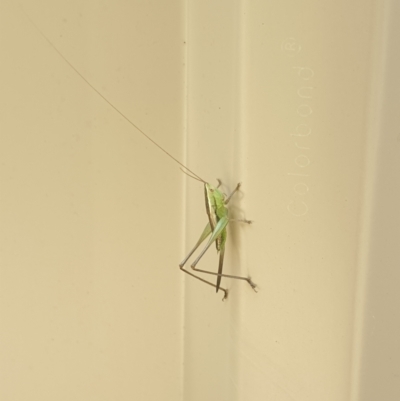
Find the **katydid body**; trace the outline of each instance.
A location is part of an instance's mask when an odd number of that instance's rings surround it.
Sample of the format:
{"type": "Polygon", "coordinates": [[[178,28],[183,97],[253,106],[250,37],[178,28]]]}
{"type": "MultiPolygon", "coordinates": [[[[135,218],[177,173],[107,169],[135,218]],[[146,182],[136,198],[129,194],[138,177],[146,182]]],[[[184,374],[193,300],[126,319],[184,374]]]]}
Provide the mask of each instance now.
{"type": "Polygon", "coordinates": [[[209,220],[203,232],[195,246],[188,255],[179,265],[180,269],[186,273],[209,285],[215,287],[217,292],[220,288],[224,293],[224,300],[227,296],[228,292],[225,288],[220,287],[222,277],[244,280],[255,290],[256,286],[252,283],[251,278],[224,274],[222,273],[227,232],[226,227],[230,221],[241,221],[247,223],[251,221],[243,220],[230,220],[229,217],[227,205],[233,194],[239,190],[240,184],[238,184],[234,191],[227,197],[219,190],[220,182],[218,186],[214,187],[208,183],[173,156],[157,143],[124,114],[112,103],[94,86],[82,74],[56,47],[41,31],[31,19],[27,16],[28,19],[50,45],[81,79],[111,107],[142,135],[183,168],[185,173],[204,184],[206,210],[209,220]],[[219,263],[218,272],[213,272],[196,268],[197,264],[214,241],[219,255],[219,263]],[[185,269],[184,266],[188,260],[209,235],[210,237],[205,247],[194,262],[190,265],[192,269],[199,272],[217,276],[216,284],[202,278],[185,269]]]}

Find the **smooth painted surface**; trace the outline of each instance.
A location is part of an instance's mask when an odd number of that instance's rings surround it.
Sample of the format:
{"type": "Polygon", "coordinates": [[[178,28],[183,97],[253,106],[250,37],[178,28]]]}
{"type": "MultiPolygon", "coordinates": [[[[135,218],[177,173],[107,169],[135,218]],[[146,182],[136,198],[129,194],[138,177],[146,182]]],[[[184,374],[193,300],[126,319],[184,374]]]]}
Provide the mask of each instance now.
{"type": "MultiPolygon", "coordinates": [[[[181,278],[178,266],[181,250],[182,176],[178,168],[138,134],[77,76],[29,22],[19,8],[2,2],[1,123],[1,372],[0,400],[155,400],[180,398],[182,369],[181,278]]],[[[25,11],[74,65],[127,116],[176,155],[182,155],[184,50],[182,5],[179,1],[160,4],[121,2],[38,1],[34,3],[22,2],[25,11]]]]}
{"type": "Polygon", "coordinates": [[[381,26],[378,26],[380,35],[376,35],[373,62],[374,71],[372,91],[370,99],[369,147],[365,170],[370,178],[366,180],[365,201],[359,272],[357,299],[357,315],[354,346],[353,387],[353,400],[362,401],[370,401],[378,399],[395,400],[400,398],[399,378],[400,374],[400,350],[398,345],[400,336],[399,301],[400,249],[399,245],[400,231],[400,216],[398,208],[400,200],[400,137],[399,133],[400,117],[398,110],[400,102],[400,83],[398,71],[400,67],[400,37],[399,26],[397,22],[400,11],[399,3],[395,1],[386,1],[381,9],[381,26]]]}
{"type": "MultiPolygon", "coordinates": [[[[187,281],[185,327],[185,399],[196,400],[208,399],[235,400],[263,399],[270,400],[350,400],[368,383],[358,380],[361,368],[359,362],[358,343],[367,333],[360,327],[360,317],[367,313],[366,304],[359,301],[359,294],[366,283],[361,278],[368,266],[362,263],[366,237],[364,231],[370,217],[365,206],[370,200],[374,176],[376,165],[370,166],[370,148],[375,146],[378,132],[371,132],[381,109],[371,116],[372,97],[380,83],[376,57],[381,57],[384,2],[321,2],[317,1],[253,2],[189,2],[188,13],[188,124],[190,165],[209,179],[220,177],[230,190],[239,180],[244,184],[234,213],[256,221],[252,227],[232,226],[226,270],[252,277],[260,287],[257,295],[242,282],[224,282],[230,290],[229,304],[215,304],[196,283],[187,281]]],[[[189,198],[189,227],[201,227],[203,223],[194,216],[200,202],[189,198]]],[[[202,266],[216,266],[216,258],[211,256],[202,266]]],[[[189,241],[194,242],[198,233],[189,228],[189,241]]]]}

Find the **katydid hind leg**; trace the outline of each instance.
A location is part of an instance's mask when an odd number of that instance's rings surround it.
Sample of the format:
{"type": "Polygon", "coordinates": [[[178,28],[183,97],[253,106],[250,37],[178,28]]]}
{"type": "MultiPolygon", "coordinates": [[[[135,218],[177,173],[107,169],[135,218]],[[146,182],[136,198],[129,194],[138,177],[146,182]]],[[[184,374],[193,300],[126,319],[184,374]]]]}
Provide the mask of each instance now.
{"type": "MultiPolygon", "coordinates": [[[[195,269],[195,267],[199,261],[204,255],[209,248],[214,242],[220,236],[222,232],[226,227],[229,222],[229,221],[228,217],[222,217],[218,222],[214,229],[214,230],[205,247],[197,258],[192,264],[191,267],[195,269]]],[[[218,273],[213,273],[216,274],[218,273]]]]}
{"type": "MultiPolygon", "coordinates": [[[[210,223],[207,223],[207,224],[201,235],[199,239],[194,247],[185,258],[179,265],[180,269],[184,272],[193,277],[207,284],[216,288],[217,287],[215,284],[208,281],[200,277],[185,269],[184,270],[184,265],[185,265],[187,261],[197,249],[200,245],[211,233],[211,228],[210,223]]],[[[228,290],[224,288],[220,287],[218,287],[217,292],[220,288],[224,293],[223,301],[224,300],[228,297],[228,290]]]]}
{"type": "MultiPolygon", "coordinates": [[[[256,286],[249,277],[238,276],[234,275],[222,274],[223,260],[223,254],[222,257],[222,264],[220,259],[219,269],[218,273],[213,272],[206,270],[196,268],[197,264],[215,240],[220,236],[222,232],[226,227],[229,222],[228,217],[220,219],[211,236],[205,247],[196,260],[192,263],[191,268],[196,271],[199,272],[218,276],[219,279],[223,277],[241,280],[247,281],[252,288],[252,289],[256,291],[256,286]]],[[[218,279],[216,288],[218,292],[218,279]]],[[[224,252],[224,248],[222,248],[220,252],[224,252]]]]}
{"type": "MultiPolygon", "coordinates": [[[[209,274],[213,275],[218,276],[219,279],[223,277],[234,279],[247,281],[247,282],[254,291],[257,292],[257,285],[252,281],[250,277],[239,276],[226,274],[212,272],[207,270],[199,269],[192,265],[191,264],[192,269],[196,271],[197,272],[209,274]]],[[[218,285],[216,285],[217,290],[218,292],[218,285]]]]}
{"type": "Polygon", "coordinates": [[[223,302],[228,296],[228,290],[224,288],[220,287],[218,289],[217,286],[215,284],[208,281],[196,275],[185,269],[184,268],[183,266],[180,266],[180,270],[201,281],[213,287],[217,288],[217,291],[221,289],[224,293],[223,302]]]}
{"type": "Polygon", "coordinates": [[[222,277],[221,275],[223,270],[224,255],[225,251],[225,247],[223,247],[220,251],[219,260],[219,264],[217,280],[216,287],[216,293],[219,290],[222,277]]]}
{"type": "Polygon", "coordinates": [[[197,249],[206,238],[210,235],[212,231],[211,228],[210,223],[207,223],[207,224],[200,237],[196,244],[193,248],[185,258],[179,265],[181,267],[183,267],[186,263],[187,261],[197,249]]]}

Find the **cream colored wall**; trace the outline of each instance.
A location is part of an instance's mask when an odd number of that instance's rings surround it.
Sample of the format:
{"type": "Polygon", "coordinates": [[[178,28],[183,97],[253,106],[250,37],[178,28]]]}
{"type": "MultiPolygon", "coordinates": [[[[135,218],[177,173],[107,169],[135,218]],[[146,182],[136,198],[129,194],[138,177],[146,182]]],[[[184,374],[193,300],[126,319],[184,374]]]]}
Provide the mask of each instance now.
{"type": "MultiPolygon", "coordinates": [[[[226,303],[211,288],[183,275],[176,266],[198,237],[206,221],[202,185],[183,176],[176,165],[140,135],[83,83],[27,20],[19,7],[2,3],[1,74],[3,80],[1,130],[1,356],[2,376],[0,399],[25,400],[126,400],[253,400],[362,401],[386,388],[388,400],[397,388],[391,379],[398,365],[388,365],[388,358],[398,361],[396,352],[378,350],[384,341],[391,350],[395,339],[370,333],[396,333],[398,320],[378,320],[388,308],[382,295],[395,278],[387,272],[399,263],[396,248],[374,247],[386,236],[375,234],[380,223],[379,204],[397,221],[394,206],[383,202],[398,197],[396,134],[398,112],[382,113],[397,104],[397,97],[385,98],[394,88],[396,58],[389,58],[393,1],[377,1],[187,2],[46,2],[23,3],[23,8],[52,42],[115,106],[175,156],[206,180],[221,179],[227,192],[240,181],[244,186],[232,205],[232,215],[255,220],[252,226],[233,225],[229,232],[225,272],[252,277],[259,287],[256,295],[246,283],[223,280],[230,293],[226,303]],[[377,187],[392,172],[391,185],[377,187]]],[[[217,260],[213,247],[202,261],[202,267],[215,271],[217,260]]],[[[391,308],[398,303],[395,288],[391,288],[391,308]]]]}
{"type": "MultiPolygon", "coordinates": [[[[37,32],[17,7],[3,5],[2,20],[2,78],[7,90],[2,90],[2,204],[1,306],[2,334],[2,382],[0,396],[1,400],[144,400],[179,399],[181,390],[182,360],[181,275],[177,266],[182,253],[181,217],[183,204],[182,177],[179,169],[143,138],[93,92],[82,81],[37,32]]],[[[56,2],[24,3],[25,11],[75,66],[131,119],[176,155],[182,156],[183,109],[183,20],[180,2],[148,5],[117,2],[56,2]]]]}

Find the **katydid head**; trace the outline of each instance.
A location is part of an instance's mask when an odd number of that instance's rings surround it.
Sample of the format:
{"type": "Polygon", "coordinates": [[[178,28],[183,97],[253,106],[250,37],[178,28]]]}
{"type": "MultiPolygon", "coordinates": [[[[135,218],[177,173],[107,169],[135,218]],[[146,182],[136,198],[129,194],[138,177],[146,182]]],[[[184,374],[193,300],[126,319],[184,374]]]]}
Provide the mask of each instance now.
{"type": "Polygon", "coordinates": [[[214,186],[206,182],[204,182],[205,185],[208,191],[212,193],[219,192],[220,192],[220,189],[219,191],[218,186],[214,186]]]}
{"type": "Polygon", "coordinates": [[[221,182],[222,181],[218,180],[218,186],[214,186],[208,183],[204,183],[205,187],[205,191],[208,196],[212,197],[217,201],[224,202],[225,198],[225,195],[219,188],[221,184],[221,182]]]}

